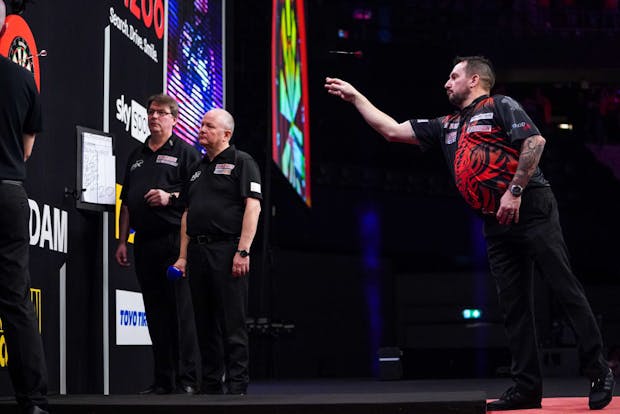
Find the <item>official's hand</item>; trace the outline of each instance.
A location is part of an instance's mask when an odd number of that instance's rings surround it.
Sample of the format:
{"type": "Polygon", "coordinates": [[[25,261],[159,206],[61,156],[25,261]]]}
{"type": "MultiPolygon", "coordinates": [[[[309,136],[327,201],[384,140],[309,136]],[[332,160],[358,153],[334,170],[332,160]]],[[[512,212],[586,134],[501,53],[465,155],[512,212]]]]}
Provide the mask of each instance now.
{"type": "Polygon", "coordinates": [[[327,77],[324,86],[328,93],[339,97],[348,102],[353,102],[359,93],[351,84],[347,82],[337,78],[333,78],[327,77]]]}
{"type": "Polygon", "coordinates": [[[182,272],[184,279],[186,276],[186,269],[187,261],[186,259],[181,257],[182,258],[178,258],[174,264],[172,266],[176,267],[178,269],[182,272]]]}
{"type": "Polygon", "coordinates": [[[233,259],[232,273],[233,277],[240,277],[245,275],[249,272],[250,264],[250,256],[242,257],[238,254],[240,253],[236,253],[233,259]]]}
{"type": "Polygon", "coordinates": [[[116,251],[115,256],[117,263],[121,266],[125,267],[129,267],[130,263],[127,258],[127,248],[126,243],[119,243],[116,251]]]}
{"type": "Polygon", "coordinates": [[[500,201],[500,206],[496,215],[496,217],[499,223],[506,225],[519,222],[519,212],[521,201],[521,197],[516,197],[512,195],[509,191],[506,191],[502,197],[500,201]]]}
{"type": "Polygon", "coordinates": [[[170,194],[164,190],[158,189],[150,189],[144,196],[145,200],[149,206],[155,207],[159,207],[168,206],[170,199],[170,194]]]}

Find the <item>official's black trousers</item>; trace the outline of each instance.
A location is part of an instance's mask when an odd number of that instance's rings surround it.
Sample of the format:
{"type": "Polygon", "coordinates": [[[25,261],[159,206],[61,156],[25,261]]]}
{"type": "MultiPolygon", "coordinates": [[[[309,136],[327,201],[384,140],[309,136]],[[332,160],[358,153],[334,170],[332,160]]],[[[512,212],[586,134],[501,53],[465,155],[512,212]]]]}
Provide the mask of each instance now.
{"type": "Polygon", "coordinates": [[[197,386],[199,357],[191,296],[188,280],[184,278],[173,281],[168,280],[166,274],[167,268],[176,261],[179,253],[179,230],[156,236],[135,234],[134,255],[138,280],[142,291],[154,359],[154,385],[170,390],[183,385],[197,386]]]}
{"type": "Polygon", "coordinates": [[[232,277],[232,262],[239,242],[232,240],[201,244],[191,241],[188,248],[188,269],[193,299],[202,364],[202,391],[209,393],[223,393],[222,379],[224,378],[227,391],[231,393],[245,393],[249,382],[248,364],[249,356],[248,335],[246,325],[246,313],[248,297],[248,276],[232,277]]]}
{"type": "Polygon", "coordinates": [[[26,193],[23,187],[10,184],[0,184],[0,315],[7,345],[9,374],[16,394],[17,401],[24,412],[33,405],[47,407],[47,372],[41,337],[38,331],[38,323],[30,297],[29,250],[29,216],[30,212],[26,193]]]}
{"type": "Polygon", "coordinates": [[[535,267],[549,286],[554,296],[562,307],[573,328],[578,340],[581,367],[584,374],[592,379],[607,371],[607,364],[603,354],[602,337],[582,286],[571,270],[567,249],[562,234],[556,200],[550,187],[528,189],[522,196],[519,224],[507,226],[499,225],[494,217],[485,218],[485,233],[491,273],[495,280],[501,308],[504,314],[506,331],[512,356],[511,374],[518,387],[526,392],[542,395],[542,378],[539,357],[539,345],[535,329],[533,294],[533,277],[535,267]]]}

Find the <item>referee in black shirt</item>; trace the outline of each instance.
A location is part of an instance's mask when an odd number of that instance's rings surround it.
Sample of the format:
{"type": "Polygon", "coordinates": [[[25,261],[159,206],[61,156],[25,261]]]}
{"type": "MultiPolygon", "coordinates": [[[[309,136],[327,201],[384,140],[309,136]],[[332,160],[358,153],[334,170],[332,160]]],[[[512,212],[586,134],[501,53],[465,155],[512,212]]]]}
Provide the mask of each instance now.
{"type": "Polygon", "coordinates": [[[261,209],[260,202],[262,198],[260,175],[257,165],[249,154],[238,150],[229,144],[234,128],[234,120],[230,113],[222,109],[213,109],[204,115],[198,139],[208,155],[197,165],[181,195],[181,200],[188,204],[181,223],[181,241],[179,257],[175,265],[188,273],[191,286],[202,361],[202,379],[201,392],[211,394],[246,394],[249,381],[248,366],[249,361],[248,336],[245,322],[248,296],[248,275],[250,264],[250,248],[255,235],[261,209]]]}
{"type": "Polygon", "coordinates": [[[161,94],[150,97],[147,104],[148,124],[151,134],[143,144],[131,153],[128,159],[121,196],[120,235],[116,255],[117,262],[122,266],[129,266],[127,254],[127,242],[130,226],[135,230],[134,255],[138,280],[142,291],[154,358],[154,382],[140,394],[195,393],[197,384],[198,352],[189,286],[186,279],[171,281],[166,278],[167,267],[173,263],[178,254],[180,221],[184,209],[173,203],[184,182],[189,178],[190,167],[202,158],[197,150],[174,135],[172,131],[178,116],[178,104],[171,96],[161,94]]]}

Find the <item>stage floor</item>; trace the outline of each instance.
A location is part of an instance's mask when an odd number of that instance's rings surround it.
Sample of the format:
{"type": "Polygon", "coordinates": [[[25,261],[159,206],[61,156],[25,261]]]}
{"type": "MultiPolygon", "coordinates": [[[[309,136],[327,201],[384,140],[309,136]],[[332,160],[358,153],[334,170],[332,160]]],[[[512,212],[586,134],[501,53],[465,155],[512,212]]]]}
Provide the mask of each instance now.
{"type": "MultiPolygon", "coordinates": [[[[100,414],[151,413],[268,414],[410,414],[437,414],[442,413],[465,414],[482,414],[486,412],[486,400],[497,398],[511,383],[509,379],[486,379],[383,381],[372,379],[318,379],[314,380],[294,380],[254,381],[250,386],[248,395],[243,396],[181,395],[148,396],[130,395],[86,395],[50,396],[51,414],[73,414],[77,413],[100,414]]],[[[545,383],[543,410],[529,410],[529,412],[556,413],[552,407],[562,406],[562,411],[574,413],[588,412],[587,403],[588,381],[582,378],[546,378],[545,383]]],[[[0,412],[14,412],[12,399],[4,398],[0,401],[0,412]]],[[[620,406],[615,400],[605,413],[609,414],[620,412],[620,406]]]]}

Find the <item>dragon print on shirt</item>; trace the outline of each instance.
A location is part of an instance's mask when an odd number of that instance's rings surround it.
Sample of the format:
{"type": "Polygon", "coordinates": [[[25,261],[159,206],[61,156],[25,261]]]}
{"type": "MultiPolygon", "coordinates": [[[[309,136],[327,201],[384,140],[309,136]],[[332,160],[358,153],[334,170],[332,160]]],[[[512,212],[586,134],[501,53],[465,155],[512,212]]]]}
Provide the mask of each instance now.
{"type": "MultiPolygon", "coordinates": [[[[541,134],[537,128],[519,104],[511,98],[501,95],[490,96],[484,95],[474,100],[470,105],[449,115],[423,121],[414,119],[410,121],[423,152],[437,145],[441,147],[456,184],[457,189],[468,204],[479,213],[488,214],[497,212],[501,197],[506,191],[517,170],[522,142],[529,137],[541,134]]],[[[549,185],[538,168],[528,183],[528,187],[549,185]]]]}
{"type": "MultiPolygon", "coordinates": [[[[468,204],[473,208],[484,213],[496,212],[499,206],[500,197],[506,190],[518,166],[519,153],[506,138],[504,131],[498,123],[497,114],[494,110],[494,102],[491,97],[480,101],[474,106],[469,114],[463,117],[465,122],[460,126],[459,137],[457,141],[454,159],[454,175],[457,188],[468,204]]],[[[449,116],[444,125],[454,123],[449,116]]]]}

